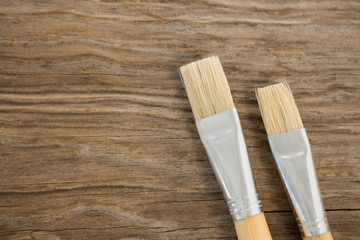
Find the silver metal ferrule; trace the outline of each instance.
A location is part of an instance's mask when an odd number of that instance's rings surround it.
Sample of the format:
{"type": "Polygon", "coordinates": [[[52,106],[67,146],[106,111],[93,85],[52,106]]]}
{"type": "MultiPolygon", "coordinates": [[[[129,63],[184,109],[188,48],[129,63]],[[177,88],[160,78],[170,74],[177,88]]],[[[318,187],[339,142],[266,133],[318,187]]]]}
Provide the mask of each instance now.
{"type": "Polygon", "coordinates": [[[234,221],[262,213],[261,205],[257,194],[255,182],[253,177],[246,147],[237,111],[235,108],[201,119],[196,121],[196,125],[203,144],[205,148],[211,164],[226,201],[231,215],[234,221]]]}
{"type": "Polygon", "coordinates": [[[309,237],[325,233],[330,231],[323,205],[313,161],[309,141],[305,129],[303,128],[280,134],[269,137],[269,141],[272,152],[274,156],[283,182],[287,190],[288,196],[291,201],[298,224],[303,237],[309,237]]]}

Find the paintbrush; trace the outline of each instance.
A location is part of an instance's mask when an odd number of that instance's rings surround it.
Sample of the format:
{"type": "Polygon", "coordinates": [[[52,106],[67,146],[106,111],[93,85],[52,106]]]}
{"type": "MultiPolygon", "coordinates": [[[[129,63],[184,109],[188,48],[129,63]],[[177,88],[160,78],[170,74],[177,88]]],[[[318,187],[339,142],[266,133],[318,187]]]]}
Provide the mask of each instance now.
{"type": "Polygon", "coordinates": [[[229,86],[224,72],[218,57],[210,57],[182,66],[179,70],[181,78],[187,93],[194,116],[199,134],[208,156],[211,164],[228,206],[231,215],[235,225],[237,235],[240,240],[272,240],[262,209],[258,196],[254,179],[252,173],[247,151],[238,115],[234,105],[229,86]]]}
{"type": "Polygon", "coordinates": [[[308,138],[291,91],[286,82],[256,89],[258,102],[272,152],[276,161],[278,170],[285,186],[295,214],[302,236],[304,240],[333,240],[329,227],[322,201],[314,165],[308,138]]]}

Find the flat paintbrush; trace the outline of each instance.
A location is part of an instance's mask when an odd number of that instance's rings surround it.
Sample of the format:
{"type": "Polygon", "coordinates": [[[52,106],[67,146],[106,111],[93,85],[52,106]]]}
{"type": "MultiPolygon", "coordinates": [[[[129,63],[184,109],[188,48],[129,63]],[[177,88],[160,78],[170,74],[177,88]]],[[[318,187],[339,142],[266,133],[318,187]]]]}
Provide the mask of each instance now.
{"type": "Polygon", "coordinates": [[[234,221],[238,239],[243,240],[272,240],[261,206],[252,173],[247,151],[238,115],[234,105],[226,77],[218,57],[210,57],[205,59],[185,65],[179,69],[180,74],[188,96],[195,119],[197,128],[201,139],[226,201],[232,217],[234,221]]]}
{"type": "Polygon", "coordinates": [[[258,88],[256,92],[258,101],[271,149],[277,164],[280,175],[285,186],[295,214],[302,236],[304,240],[332,240],[332,238],[322,202],[308,138],[299,113],[289,86],[285,82],[262,88],[258,88]]]}

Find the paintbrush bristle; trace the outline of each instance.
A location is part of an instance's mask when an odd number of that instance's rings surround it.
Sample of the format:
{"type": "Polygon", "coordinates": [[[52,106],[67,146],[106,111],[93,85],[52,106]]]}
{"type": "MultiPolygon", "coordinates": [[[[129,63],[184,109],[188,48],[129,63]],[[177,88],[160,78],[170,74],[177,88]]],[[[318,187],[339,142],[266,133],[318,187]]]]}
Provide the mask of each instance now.
{"type": "Polygon", "coordinates": [[[303,128],[302,120],[292,94],[290,88],[286,82],[284,82],[262,88],[258,88],[256,91],[257,98],[263,120],[268,136],[271,136],[287,132],[298,129],[303,128]]]}
{"type": "Polygon", "coordinates": [[[190,63],[184,66],[180,67],[180,74],[186,90],[194,116],[196,121],[197,120],[234,108],[234,105],[227,79],[220,62],[219,57],[214,56],[190,63]]]}

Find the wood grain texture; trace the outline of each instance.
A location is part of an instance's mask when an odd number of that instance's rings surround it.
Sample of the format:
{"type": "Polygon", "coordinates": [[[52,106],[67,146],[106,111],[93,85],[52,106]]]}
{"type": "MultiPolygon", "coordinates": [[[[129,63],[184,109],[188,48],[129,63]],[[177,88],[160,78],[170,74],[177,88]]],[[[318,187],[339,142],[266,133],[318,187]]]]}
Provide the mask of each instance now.
{"type": "Polygon", "coordinates": [[[106,0],[78,1],[2,0],[0,6],[0,239],[236,239],[236,233],[218,185],[197,134],[191,110],[177,72],[177,67],[210,55],[219,55],[229,82],[242,125],[258,189],[273,238],[277,240],[301,240],[300,235],[268,145],[264,128],[253,89],[282,81],[288,81],[292,89],[311,143],[324,202],[334,239],[339,240],[357,240],[360,235],[360,181],[359,177],[360,135],[360,4],[357,0],[294,1],[243,0],[175,1],[134,1],[106,0]]]}

